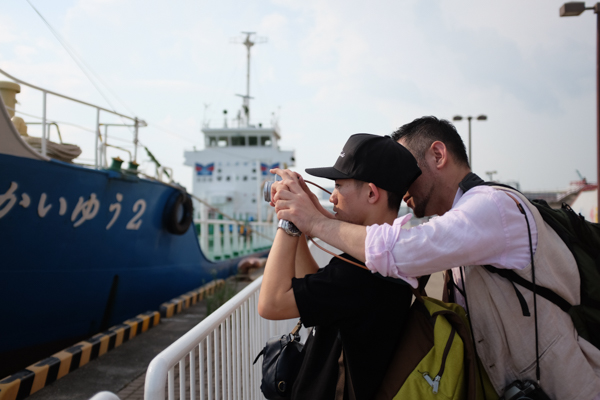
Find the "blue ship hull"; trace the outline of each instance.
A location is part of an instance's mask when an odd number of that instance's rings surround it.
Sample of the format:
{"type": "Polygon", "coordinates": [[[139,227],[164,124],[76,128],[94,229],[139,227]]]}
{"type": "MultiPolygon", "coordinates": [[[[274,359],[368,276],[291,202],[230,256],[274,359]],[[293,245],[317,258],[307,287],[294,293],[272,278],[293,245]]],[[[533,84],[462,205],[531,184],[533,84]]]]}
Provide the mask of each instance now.
{"type": "Polygon", "coordinates": [[[169,233],[165,228],[165,209],[179,190],[165,184],[114,171],[99,171],[57,161],[45,161],[0,154],[0,378],[53,353],[68,345],[148,310],[157,310],[160,304],[216,278],[224,278],[236,272],[238,259],[215,263],[207,260],[200,249],[193,225],[182,236],[169,233]]]}

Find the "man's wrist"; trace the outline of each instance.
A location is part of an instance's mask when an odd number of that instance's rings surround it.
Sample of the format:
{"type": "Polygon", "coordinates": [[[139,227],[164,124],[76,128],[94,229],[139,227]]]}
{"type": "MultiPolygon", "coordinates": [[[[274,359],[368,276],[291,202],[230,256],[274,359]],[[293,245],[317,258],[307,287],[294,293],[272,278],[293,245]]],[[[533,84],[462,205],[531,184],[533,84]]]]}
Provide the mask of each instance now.
{"type": "Polygon", "coordinates": [[[305,232],[308,236],[322,238],[326,236],[327,224],[333,222],[333,220],[327,217],[320,213],[319,212],[318,217],[314,218],[313,223],[311,224],[309,232],[305,232]]]}

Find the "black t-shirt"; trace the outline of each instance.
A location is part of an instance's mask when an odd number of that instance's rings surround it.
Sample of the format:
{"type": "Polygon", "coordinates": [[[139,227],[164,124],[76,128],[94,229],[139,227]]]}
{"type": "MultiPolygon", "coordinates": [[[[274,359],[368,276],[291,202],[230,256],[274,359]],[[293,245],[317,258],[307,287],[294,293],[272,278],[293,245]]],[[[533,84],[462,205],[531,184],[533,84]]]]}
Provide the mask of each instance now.
{"type": "MultiPolygon", "coordinates": [[[[357,400],[370,399],[375,395],[385,373],[397,342],[403,330],[405,317],[410,305],[412,293],[409,286],[402,281],[384,278],[369,271],[347,263],[337,258],[333,258],[327,266],[316,273],[291,281],[295,298],[303,324],[308,327],[315,327],[307,340],[305,358],[292,391],[292,399],[334,399],[339,369],[338,361],[343,347],[345,358],[357,400]]],[[[347,254],[341,255],[348,260],[359,262],[347,254]]],[[[344,398],[349,398],[346,389],[344,398]]]]}

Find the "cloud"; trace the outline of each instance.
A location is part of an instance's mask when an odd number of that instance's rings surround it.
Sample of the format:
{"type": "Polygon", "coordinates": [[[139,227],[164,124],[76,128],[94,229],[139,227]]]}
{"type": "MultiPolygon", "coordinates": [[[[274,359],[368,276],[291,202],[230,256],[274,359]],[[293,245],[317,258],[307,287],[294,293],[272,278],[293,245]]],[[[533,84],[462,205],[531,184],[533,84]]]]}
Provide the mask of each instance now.
{"type": "MultiPolygon", "coordinates": [[[[489,120],[472,127],[476,173],[494,169],[501,176],[521,179],[523,184],[540,187],[567,180],[575,166],[590,177],[595,167],[595,16],[590,11],[577,18],[558,18],[559,0],[509,0],[502,2],[391,0],[276,0],[241,3],[229,0],[217,2],[180,1],[176,4],[156,1],[77,0],[57,3],[46,10],[45,2],[38,2],[40,11],[120,97],[141,116],[163,121],[170,115],[174,129],[201,142],[202,138],[192,120],[201,120],[204,104],[211,104],[207,114],[215,126],[221,126],[223,108],[235,115],[242,101],[234,95],[245,91],[246,48],[229,42],[243,30],[256,31],[258,35],[268,37],[268,43],[252,47],[251,115],[258,122],[267,122],[272,111],[282,106],[282,148],[295,148],[300,168],[319,165],[354,132],[387,133],[404,123],[427,113],[450,119],[455,113],[488,114],[489,120]],[[553,160],[549,154],[560,154],[560,162],[553,160]]],[[[8,2],[0,19],[0,66],[24,80],[92,102],[105,102],[25,2],[8,2]]],[[[39,103],[39,97],[23,93],[23,105],[39,103]]],[[[163,149],[180,157],[180,144],[163,149]]],[[[458,124],[459,133],[466,135],[466,123],[458,124]]],[[[152,127],[144,135],[153,136],[152,127]]]]}
{"type": "Polygon", "coordinates": [[[17,42],[18,36],[14,33],[18,31],[15,23],[11,19],[4,16],[0,16],[0,43],[10,43],[17,42]]]}

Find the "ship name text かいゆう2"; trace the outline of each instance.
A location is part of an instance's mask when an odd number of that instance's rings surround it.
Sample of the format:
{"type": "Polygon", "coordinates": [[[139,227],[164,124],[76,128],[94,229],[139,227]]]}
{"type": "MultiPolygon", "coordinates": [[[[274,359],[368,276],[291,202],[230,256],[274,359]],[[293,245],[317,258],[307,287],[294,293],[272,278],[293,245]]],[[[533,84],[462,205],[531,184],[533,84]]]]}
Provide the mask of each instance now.
{"type": "MultiPolygon", "coordinates": [[[[70,213],[70,218],[74,228],[79,227],[87,221],[94,219],[97,215],[100,209],[100,202],[95,193],[91,193],[87,201],[84,197],[80,197],[70,213]]],[[[8,189],[4,194],[0,194],[0,219],[9,213],[17,204],[24,208],[29,208],[32,204],[32,200],[30,196],[24,192],[17,195],[18,183],[13,181],[8,189]],[[21,199],[19,202],[19,195],[21,199]]],[[[138,230],[143,222],[141,218],[145,211],[147,205],[145,199],[138,199],[134,204],[132,208],[134,215],[127,223],[125,228],[129,230],[138,230]]],[[[117,221],[121,214],[123,197],[122,193],[116,193],[114,203],[110,204],[108,209],[112,216],[106,227],[108,231],[117,221]]],[[[42,193],[37,204],[37,213],[40,218],[44,218],[55,205],[48,201],[48,197],[46,193],[42,193]]],[[[63,197],[58,198],[58,214],[61,216],[68,215],[68,205],[67,200],[63,197]]]]}

